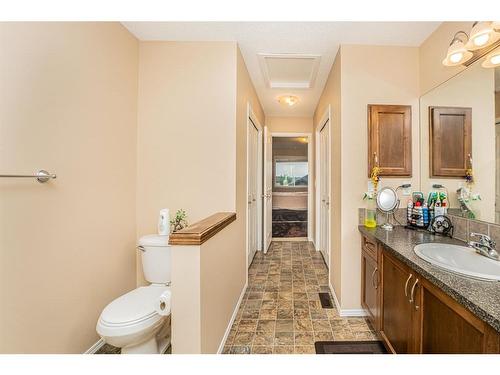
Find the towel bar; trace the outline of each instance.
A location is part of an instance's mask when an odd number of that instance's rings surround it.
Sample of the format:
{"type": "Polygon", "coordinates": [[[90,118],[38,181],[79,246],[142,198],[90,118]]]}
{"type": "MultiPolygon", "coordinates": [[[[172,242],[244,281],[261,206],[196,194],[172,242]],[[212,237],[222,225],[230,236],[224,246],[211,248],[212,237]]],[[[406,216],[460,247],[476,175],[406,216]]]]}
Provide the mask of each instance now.
{"type": "Polygon", "coordinates": [[[44,170],[39,170],[36,174],[32,175],[27,175],[7,174],[0,174],[0,178],[36,178],[38,182],[43,183],[47,182],[51,179],[55,179],[57,177],[56,174],[52,174],[44,170]]]}

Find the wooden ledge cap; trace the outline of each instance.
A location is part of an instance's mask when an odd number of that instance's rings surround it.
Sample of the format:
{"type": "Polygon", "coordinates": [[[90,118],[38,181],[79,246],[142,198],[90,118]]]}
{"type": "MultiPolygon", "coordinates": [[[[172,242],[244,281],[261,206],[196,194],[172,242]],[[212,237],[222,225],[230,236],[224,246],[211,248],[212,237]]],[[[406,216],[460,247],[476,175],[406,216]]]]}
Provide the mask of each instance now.
{"type": "Polygon", "coordinates": [[[201,245],[227,226],[231,223],[236,220],[236,213],[232,212],[221,212],[212,215],[204,219],[170,235],[169,240],[169,245],[201,245]]]}

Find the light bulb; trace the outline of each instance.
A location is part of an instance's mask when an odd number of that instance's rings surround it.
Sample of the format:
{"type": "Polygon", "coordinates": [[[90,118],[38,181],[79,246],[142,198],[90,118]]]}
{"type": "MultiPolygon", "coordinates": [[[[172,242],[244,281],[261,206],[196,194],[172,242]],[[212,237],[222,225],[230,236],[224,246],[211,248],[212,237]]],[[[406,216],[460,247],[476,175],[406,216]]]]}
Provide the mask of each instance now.
{"type": "Polygon", "coordinates": [[[492,68],[499,67],[500,65],[500,51],[497,50],[495,51],[486,57],[487,58],[483,61],[482,66],[486,68],[492,68]]]}
{"type": "Polygon", "coordinates": [[[473,43],[477,46],[482,46],[486,44],[490,38],[490,35],[487,33],[483,34],[481,34],[477,36],[473,39],[473,43]]]}
{"type": "Polygon", "coordinates": [[[459,53],[455,53],[450,56],[450,61],[454,63],[457,63],[461,61],[463,56],[463,53],[461,52],[457,52],[459,53]]]}

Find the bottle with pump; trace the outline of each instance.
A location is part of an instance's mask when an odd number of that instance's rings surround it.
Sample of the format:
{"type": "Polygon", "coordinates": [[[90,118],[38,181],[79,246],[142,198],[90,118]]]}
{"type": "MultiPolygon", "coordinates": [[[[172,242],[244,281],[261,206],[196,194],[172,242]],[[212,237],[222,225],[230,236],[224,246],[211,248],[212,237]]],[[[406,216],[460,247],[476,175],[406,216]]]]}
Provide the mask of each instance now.
{"type": "Polygon", "coordinates": [[[158,222],[158,234],[161,235],[169,235],[170,229],[169,220],[170,222],[169,215],[169,209],[165,208],[160,210],[158,222]]]}

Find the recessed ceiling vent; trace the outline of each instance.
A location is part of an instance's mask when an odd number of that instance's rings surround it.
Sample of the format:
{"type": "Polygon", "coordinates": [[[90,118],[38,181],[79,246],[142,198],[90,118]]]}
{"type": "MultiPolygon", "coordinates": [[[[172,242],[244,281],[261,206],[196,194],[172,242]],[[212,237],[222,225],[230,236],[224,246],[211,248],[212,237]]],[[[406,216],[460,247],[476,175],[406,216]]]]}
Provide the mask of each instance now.
{"type": "Polygon", "coordinates": [[[313,88],[316,77],[321,55],[299,54],[258,54],[261,67],[264,78],[268,87],[273,88],[304,89],[313,88]]]}

